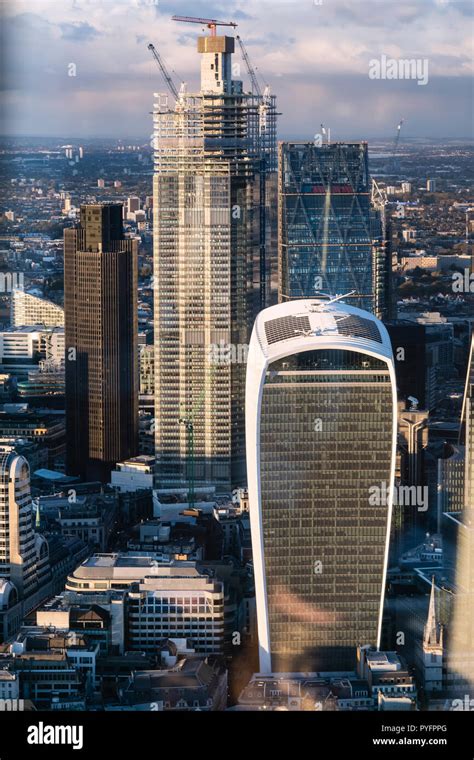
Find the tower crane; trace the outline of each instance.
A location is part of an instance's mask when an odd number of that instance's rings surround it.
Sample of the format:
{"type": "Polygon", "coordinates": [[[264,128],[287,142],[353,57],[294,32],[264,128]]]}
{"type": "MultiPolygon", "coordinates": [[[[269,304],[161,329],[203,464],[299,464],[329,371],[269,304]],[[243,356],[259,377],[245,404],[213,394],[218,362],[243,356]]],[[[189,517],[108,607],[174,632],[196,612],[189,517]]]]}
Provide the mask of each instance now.
{"type": "Polygon", "coordinates": [[[241,37],[237,35],[236,38],[239,44],[241,50],[242,56],[245,62],[252,85],[252,88],[259,97],[263,96],[262,95],[260,85],[259,85],[255,71],[251,63],[247,52],[241,37]]]}
{"type": "Polygon", "coordinates": [[[171,77],[168,72],[164,64],[162,59],[153,44],[149,42],[148,47],[155,59],[165,79],[169,89],[177,101],[179,99],[179,95],[171,77]]]}
{"type": "Polygon", "coordinates": [[[217,26],[229,26],[235,28],[238,26],[235,22],[231,22],[219,21],[215,19],[204,18],[173,15],[172,20],[176,21],[201,24],[207,26],[208,29],[210,29],[210,35],[215,38],[217,31],[217,26]]]}
{"type": "Polygon", "coordinates": [[[395,138],[393,144],[392,153],[392,157],[390,163],[390,169],[396,172],[397,168],[397,153],[400,140],[401,130],[402,126],[404,122],[404,119],[401,119],[397,126],[397,130],[395,138]]]}

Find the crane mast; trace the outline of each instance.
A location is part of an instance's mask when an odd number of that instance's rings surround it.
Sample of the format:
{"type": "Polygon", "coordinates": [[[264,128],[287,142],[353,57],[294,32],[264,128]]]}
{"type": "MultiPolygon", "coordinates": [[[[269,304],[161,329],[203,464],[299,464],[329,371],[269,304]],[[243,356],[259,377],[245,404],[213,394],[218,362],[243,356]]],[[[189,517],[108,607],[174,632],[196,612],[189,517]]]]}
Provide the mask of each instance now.
{"type": "Polygon", "coordinates": [[[168,72],[164,64],[162,59],[153,44],[149,42],[148,48],[151,52],[155,59],[161,71],[170,91],[177,100],[179,99],[179,95],[171,77],[168,72]]]}
{"type": "Polygon", "coordinates": [[[261,90],[253,67],[251,63],[247,52],[241,37],[237,35],[236,38],[239,44],[243,58],[245,62],[252,85],[252,87],[256,94],[260,97],[262,96],[261,90]]]}

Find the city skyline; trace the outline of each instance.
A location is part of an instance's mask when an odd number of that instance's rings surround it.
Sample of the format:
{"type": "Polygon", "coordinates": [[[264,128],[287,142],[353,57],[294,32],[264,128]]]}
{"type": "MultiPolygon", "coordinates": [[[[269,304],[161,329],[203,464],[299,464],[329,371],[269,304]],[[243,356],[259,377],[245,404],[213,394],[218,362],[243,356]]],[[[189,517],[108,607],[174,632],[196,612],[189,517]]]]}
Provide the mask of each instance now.
{"type": "Polygon", "coordinates": [[[74,729],[98,719],[110,738],[117,735],[118,720],[154,713],[311,711],[327,713],[313,724],[338,748],[397,743],[444,744],[454,757],[450,712],[474,709],[474,147],[464,135],[471,132],[471,9],[466,0],[0,0],[6,78],[0,127],[0,710],[55,713],[76,749],[93,741],[88,729],[74,745],[74,729]]]}
{"type": "Polygon", "coordinates": [[[322,122],[331,127],[333,139],[391,138],[401,117],[405,118],[405,137],[467,138],[470,133],[471,90],[470,3],[459,0],[421,0],[416,4],[408,2],[350,2],[343,0],[308,2],[289,3],[258,0],[250,9],[243,2],[222,3],[154,2],[150,0],[113,0],[73,0],[63,3],[38,0],[33,7],[24,0],[2,2],[5,74],[3,135],[31,135],[31,122],[39,136],[118,137],[149,134],[149,92],[166,89],[146,46],[150,41],[157,45],[178,85],[184,79],[191,91],[198,82],[191,57],[198,30],[170,20],[173,13],[199,15],[235,21],[256,69],[280,98],[282,138],[311,139],[322,122]],[[426,61],[426,83],[412,79],[369,78],[371,63],[384,59],[426,61]],[[120,57],[116,51],[117,39],[121,41],[120,57]]]}

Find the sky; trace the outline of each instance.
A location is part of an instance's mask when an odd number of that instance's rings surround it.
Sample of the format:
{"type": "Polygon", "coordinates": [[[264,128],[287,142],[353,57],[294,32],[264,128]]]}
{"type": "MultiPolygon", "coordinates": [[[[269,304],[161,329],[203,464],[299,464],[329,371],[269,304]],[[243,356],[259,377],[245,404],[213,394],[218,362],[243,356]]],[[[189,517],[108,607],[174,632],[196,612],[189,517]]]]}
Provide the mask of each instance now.
{"type": "MultiPolygon", "coordinates": [[[[202,26],[171,21],[174,13],[236,22],[252,62],[277,96],[280,113],[279,138],[311,139],[323,123],[331,129],[331,139],[394,138],[398,122],[404,118],[404,137],[463,138],[472,136],[473,114],[473,28],[471,0],[224,0],[176,0],[1,0],[1,92],[3,116],[0,127],[1,135],[125,138],[150,136],[153,92],[167,90],[147,46],[151,40],[163,56],[177,84],[185,80],[190,91],[198,88],[199,64],[195,38],[202,33],[202,26]],[[384,55],[386,60],[415,59],[428,68],[428,82],[421,86],[416,79],[377,79],[368,77],[372,61],[381,61],[384,55]]],[[[243,82],[249,82],[242,64],[243,82]]]]}

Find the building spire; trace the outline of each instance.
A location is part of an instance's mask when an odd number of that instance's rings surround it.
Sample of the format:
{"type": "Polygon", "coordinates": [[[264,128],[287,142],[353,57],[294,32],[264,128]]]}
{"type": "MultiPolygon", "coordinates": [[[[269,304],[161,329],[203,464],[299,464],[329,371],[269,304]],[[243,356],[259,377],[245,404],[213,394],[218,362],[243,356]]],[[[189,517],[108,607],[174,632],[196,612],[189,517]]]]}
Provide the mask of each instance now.
{"type": "Polygon", "coordinates": [[[429,608],[427,620],[424,632],[424,646],[442,646],[442,627],[438,624],[436,616],[436,595],[435,578],[433,574],[432,579],[429,608]]]}

